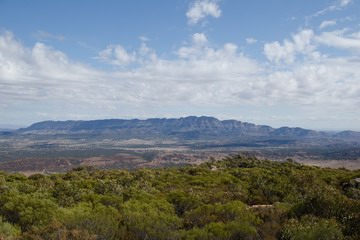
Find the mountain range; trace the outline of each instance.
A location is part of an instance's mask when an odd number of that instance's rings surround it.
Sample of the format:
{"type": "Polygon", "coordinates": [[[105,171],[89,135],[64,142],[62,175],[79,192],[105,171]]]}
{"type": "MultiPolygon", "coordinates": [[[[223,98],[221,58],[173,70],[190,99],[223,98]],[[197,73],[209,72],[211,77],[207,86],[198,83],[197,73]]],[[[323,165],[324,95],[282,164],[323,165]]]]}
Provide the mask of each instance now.
{"type": "Polygon", "coordinates": [[[197,139],[219,137],[227,137],[231,138],[238,137],[276,137],[299,138],[337,137],[348,138],[360,138],[360,132],[347,131],[336,133],[330,133],[300,128],[292,128],[288,127],[274,128],[264,125],[257,125],[250,123],[233,120],[219,120],[218,118],[202,116],[203,117],[189,116],[178,118],[153,118],[144,120],[134,119],[129,120],[121,119],[94,120],[86,121],[47,121],[35,123],[26,128],[17,129],[14,134],[106,134],[122,136],[122,138],[134,138],[173,137],[183,139],[197,139]]]}

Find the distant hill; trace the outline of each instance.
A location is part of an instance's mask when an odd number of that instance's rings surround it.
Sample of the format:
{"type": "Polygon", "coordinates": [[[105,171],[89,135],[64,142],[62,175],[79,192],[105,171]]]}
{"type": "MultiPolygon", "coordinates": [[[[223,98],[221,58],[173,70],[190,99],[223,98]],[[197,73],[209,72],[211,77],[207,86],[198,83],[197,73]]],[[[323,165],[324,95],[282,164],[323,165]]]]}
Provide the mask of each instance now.
{"type": "Polygon", "coordinates": [[[26,128],[21,128],[15,132],[19,134],[77,134],[81,133],[104,134],[113,134],[120,135],[126,138],[136,137],[141,138],[166,137],[172,137],[188,139],[197,139],[213,137],[281,137],[302,138],[327,136],[327,133],[300,128],[290,128],[288,127],[274,128],[264,125],[257,125],[250,123],[233,120],[225,120],[221,121],[213,117],[203,117],[190,116],[179,118],[153,118],[144,120],[134,119],[131,120],[117,119],[82,121],[47,121],[36,123],[26,128]]]}
{"type": "Polygon", "coordinates": [[[355,138],[360,139],[360,132],[352,131],[344,131],[342,132],[341,132],[334,134],[334,136],[342,138],[355,138]]]}

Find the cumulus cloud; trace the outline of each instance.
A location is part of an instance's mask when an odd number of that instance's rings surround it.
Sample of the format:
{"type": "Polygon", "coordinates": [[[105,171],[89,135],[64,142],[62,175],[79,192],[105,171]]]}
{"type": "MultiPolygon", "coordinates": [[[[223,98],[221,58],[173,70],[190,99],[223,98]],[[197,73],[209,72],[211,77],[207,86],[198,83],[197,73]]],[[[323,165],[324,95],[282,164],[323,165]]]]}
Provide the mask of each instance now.
{"type": "Polygon", "coordinates": [[[195,33],[194,35],[193,33],[192,39],[193,43],[197,45],[199,45],[206,44],[208,41],[206,35],[203,33],[195,33]]]}
{"type": "Polygon", "coordinates": [[[200,55],[208,48],[208,41],[206,35],[203,33],[196,33],[192,35],[191,40],[191,44],[187,46],[183,46],[178,49],[176,53],[181,58],[196,58],[200,55]]]}
{"type": "Polygon", "coordinates": [[[264,53],[267,58],[271,61],[277,63],[281,63],[283,62],[289,64],[295,62],[297,55],[301,55],[309,57],[315,57],[318,55],[317,52],[314,52],[315,46],[311,43],[314,36],[314,32],[310,29],[306,29],[302,30],[296,34],[292,35],[292,39],[286,39],[281,43],[277,41],[272,42],[264,44],[264,53]]]}
{"type": "Polygon", "coordinates": [[[321,23],[319,27],[321,29],[322,29],[332,26],[336,25],[338,23],[334,20],[328,20],[321,22],[321,23]]]}
{"type": "Polygon", "coordinates": [[[34,102],[44,100],[55,101],[60,101],[66,99],[73,101],[75,99],[79,100],[89,98],[82,93],[81,88],[92,86],[102,74],[101,73],[82,64],[70,60],[64,53],[42,43],[38,42],[31,48],[24,47],[21,43],[14,38],[13,34],[9,32],[5,32],[0,37],[0,101],[11,105],[20,101],[25,101],[36,105],[34,102]]]}
{"type": "Polygon", "coordinates": [[[311,107],[334,108],[338,106],[350,108],[351,104],[359,105],[360,95],[360,86],[356,83],[360,78],[360,74],[355,70],[360,59],[346,58],[334,58],[332,59],[323,59],[318,61],[306,62],[301,63],[283,71],[275,71],[270,74],[264,89],[267,91],[266,95],[270,95],[272,99],[285,100],[292,105],[301,105],[311,107]]]}
{"type": "Polygon", "coordinates": [[[158,58],[155,50],[149,47],[143,42],[142,41],[140,48],[139,47],[138,53],[137,62],[141,64],[144,64],[148,62],[153,62],[157,61],[157,57],[158,58]]]}
{"type": "Polygon", "coordinates": [[[136,61],[136,57],[135,53],[129,53],[122,45],[118,44],[119,45],[109,45],[103,50],[99,53],[98,59],[99,59],[104,62],[109,63],[113,65],[117,65],[121,66],[130,64],[131,63],[136,61]]]}
{"type": "Polygon", "coordinates": [[[246,38],[246,43],[249,44],[253,44],[257,43],[257,39],[249,37],[250,38],[246,38]]]}
{"type": "Polygon", "coordinates": [[[305,60],[315,60],[322,57],[321,53],[317,50],[320,46],[324,46],[346,50],[353,54],[357,54],[360,53],[360,34],[357,32],[351,32],[347,29],[328,32],[322,32],[317,35],[310,29],[301,30],[297,33],[292,35],[292,39],[284,39],[283,42],[276,41],[264,44],[264,53],[268,60],[277,64],[291,64],[296,61],[298,56],[302,56],[305,60]]]}
{"type": "Polygon", "coordinates": [[[360,74],[356,69],[360,63],[360,59],[357,54],[353,54],[353,56],[334,56],[324,55],[316,50],[321,46],[326,46],[335,48],[349,50],[351,53],[360,53],[360,40],[356,33],[350,33],[346,30],[329,32],[323,32],[317,35],[311,30],[301,30],[293,35],[291,39],[286,39],[281,43],[277,41],[265,44],[264,47],[264,53],[268,60],[277,64],[282,64],[283,68],[285,63],[285,70],[274,70],[263,80],[264,86],[262,95],[267,96],[275,102],[283,100],[292,105],[302,105],[308,107],[314,107],[320,109],[336,108],[340,106],[348,109],[352,109],[351,105],[355,106],[359,106],[360,102],[360,87],[357,83],[360,79],[360,74]],[[302,58],[297,58],[298,55],[302,55],[302,58]],[[296,62],[296,64],[290,64],[296,62]]]}
{"type": "Polygon", "coordinates": [[[186,15],[188,19],[188,23],[192,25],[196,24],[203,20],[208,16],[214,17],[215,18],[219,18],[221,15],[221,11],[219,7],[218,2],[217,0],[195,0],[190,6],[186,14],[186,15]]]}
{"type": "Polygon", "coordinates": [[[38,42],[31,48],[24,47],[20,42],[16,40],[11,32],[4,32],[0,37],[0,44],[1,78],[3,81],[9,79],[15,79],[22,80],[34,78],[48,77],[50,82],[53,79],[75,79],[79,80],[84,78],[84,76],[92,75],[96,76],[96,71],[93,70],[79,63],[73,62],[69,60],[66,54],[42,43],[38,42]]]}
{"type": "Polygon", "coordinates": [[[99,52],[97,57],[94,58],[104,63],[116,66],[124,67],[128,67],[132,64],[143,64],[150,61],[157,61],[157,55],[155,50],[151,48],[146,44],[146,40],[142,40],[139,48],[132,52],[127,51],[121,44],[112,45],[108,45],[105,49],[99,52]]]}

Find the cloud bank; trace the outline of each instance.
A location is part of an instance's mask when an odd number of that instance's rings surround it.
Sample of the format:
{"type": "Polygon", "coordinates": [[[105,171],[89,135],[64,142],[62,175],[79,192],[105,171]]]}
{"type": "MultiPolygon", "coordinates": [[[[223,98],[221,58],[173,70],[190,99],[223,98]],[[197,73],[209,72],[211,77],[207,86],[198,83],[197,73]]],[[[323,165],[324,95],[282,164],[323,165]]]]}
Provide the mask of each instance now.
{"type": "Polygon", "coordinates": [[[137,50],[131,53],[119,44],[111,45],[99,52],[98,60],[117,66],[121,65],[119,69],[107,71],[95,69],[72,60],[64,53],[40,42],[31,47],[27,47],[17,40],[11,32],[6,32],[0,35],[0,108],[29,104],[33,105],[46,104],[61,106],[74,104],[88,110],[100,111],[110,115],[120,111],[125,107],[142,108],[149,106],[192,106],[213,107],[226,105],[239,106],[271,106],[285,104],[294,108],[325,109],[336,109],[357,112],[360,107],[360,73],[358,69],[360,62],[359,55],[343,57],[339,56],[333,57],[321,54],[318,49],[322,45],[351,51],[360,49],[360,39],[335,32],[327,32],[317,35],[311,30],[305,29],[280,42],[272,42],[264,44],[264,53],[270,62],[259,62],[244,55],[235,43],[227,43],[216,48],[212,47],[205,33],[196,33],[190,36],[191,42],[178,48],[173,59],[164,59],[157,56],[155,51],[142,42],[137,50]],[[136,61],[136,66],[126,66],[136,61]]]}

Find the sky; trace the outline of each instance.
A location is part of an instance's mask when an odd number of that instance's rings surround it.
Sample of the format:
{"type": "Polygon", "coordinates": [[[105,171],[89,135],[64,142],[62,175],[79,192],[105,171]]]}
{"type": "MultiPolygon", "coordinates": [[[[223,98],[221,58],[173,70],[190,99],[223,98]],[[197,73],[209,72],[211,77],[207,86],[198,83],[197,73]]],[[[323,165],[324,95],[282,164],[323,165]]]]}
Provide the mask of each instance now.
{"type": "Polygon", "coordinates": [[[360,130],[360,0],[318,0],[314,1],[264,0],[152,0],[105,0],[60,0],[0,0],[0,127],[26,126],[38,121],[51,120],[81,120],[119,118],[127,119],[136,118],[143,119],[155,117],[213,116],[222,119],[233,119],[276,127],[285,126],[327,130],[360,130]]]}

